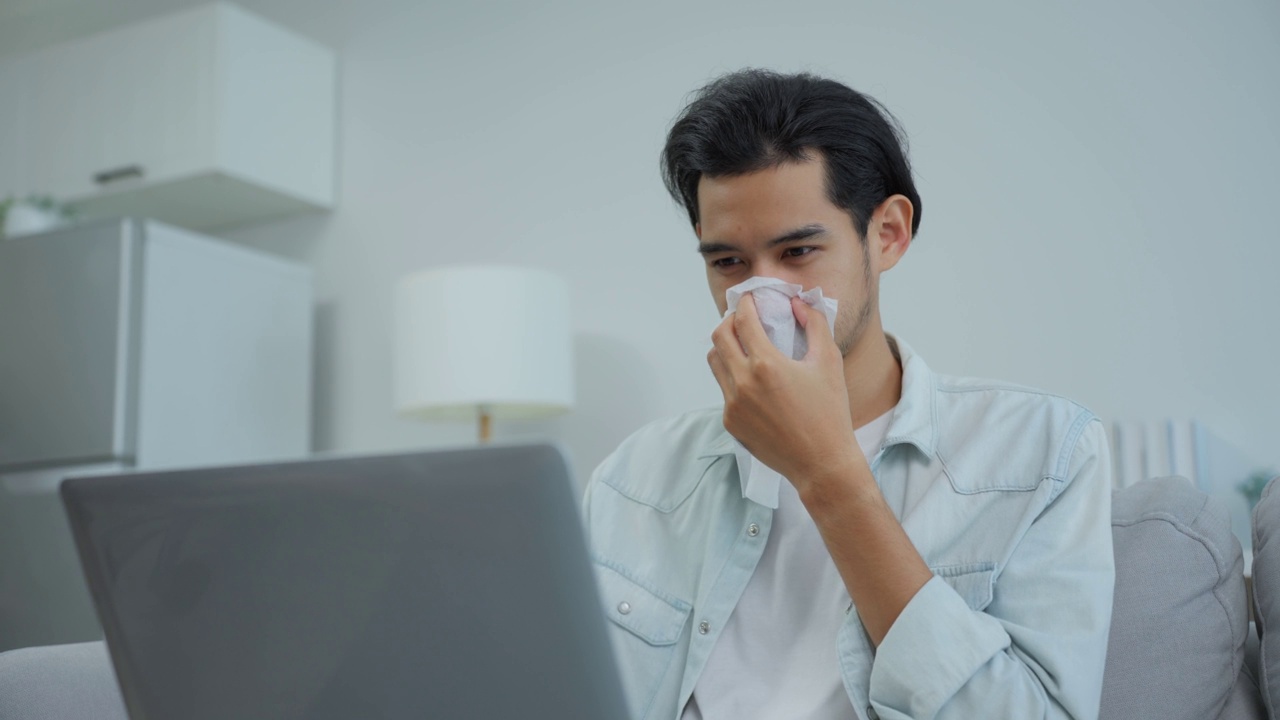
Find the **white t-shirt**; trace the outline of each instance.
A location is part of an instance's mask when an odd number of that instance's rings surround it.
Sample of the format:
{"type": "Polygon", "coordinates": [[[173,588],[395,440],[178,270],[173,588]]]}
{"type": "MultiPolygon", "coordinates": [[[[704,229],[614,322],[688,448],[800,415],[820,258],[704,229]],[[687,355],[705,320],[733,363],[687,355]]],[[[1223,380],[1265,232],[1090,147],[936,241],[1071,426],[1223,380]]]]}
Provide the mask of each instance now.
{"type": "MultiPolygon", "coordinates": [[[[757,567],[710,654],[681,720],[736,720],[792,718],[815,720],[847,720],[856,716],[840,676],[836,639],[851,599],[820,534],[793,486],[784,480],[765,549],[757,567]]],[[[858,444],[870,461],[883,442],[893,410],[854,432],[858,444]]]]}

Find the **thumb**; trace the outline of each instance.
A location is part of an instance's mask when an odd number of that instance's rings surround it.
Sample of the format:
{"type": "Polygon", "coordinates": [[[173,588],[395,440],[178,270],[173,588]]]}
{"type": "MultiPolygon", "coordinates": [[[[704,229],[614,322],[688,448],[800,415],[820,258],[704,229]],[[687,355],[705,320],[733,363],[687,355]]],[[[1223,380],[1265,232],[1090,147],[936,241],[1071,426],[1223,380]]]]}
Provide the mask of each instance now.
{"type": "Polygon", "coordinates": [[[824,352],[828,348],[835,349],[836,345],[832,332],[822,311],[801,301],[793,301],[793,311],[797,312],[797,318],[804,329],[808,339],[808,347],[805,357],[806,361],[817,357],[816,353],[824,352]],[[803,307],[795,307],[796,302],[803,307]]]}
{"type": "Polygon", "coordinates": [[[825,314],[819,309],[794,296],[791,300],[793,313],[801,327],[808,332],[814,332],[814,326],[821,327],[816,332],[830,336],[831,332],[825,314]]]}

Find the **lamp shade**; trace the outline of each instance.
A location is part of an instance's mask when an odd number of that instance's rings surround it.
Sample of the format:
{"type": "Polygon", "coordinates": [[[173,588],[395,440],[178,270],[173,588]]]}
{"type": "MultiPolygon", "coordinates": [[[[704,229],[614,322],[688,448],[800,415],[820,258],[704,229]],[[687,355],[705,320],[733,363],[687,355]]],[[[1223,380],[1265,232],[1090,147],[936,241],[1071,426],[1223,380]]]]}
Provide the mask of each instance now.
{"type": "Polygon", "coordinates": [[[395,294],[394,347],[394,397],[399,414],[424,420],[474,420],[480,410],[498,419],[522,419],[566,412],[574,403],[569,288],[559,277],[542,270],[503,266],[458,266],[433,269],[407,276],[398,283],[395,294]]]}

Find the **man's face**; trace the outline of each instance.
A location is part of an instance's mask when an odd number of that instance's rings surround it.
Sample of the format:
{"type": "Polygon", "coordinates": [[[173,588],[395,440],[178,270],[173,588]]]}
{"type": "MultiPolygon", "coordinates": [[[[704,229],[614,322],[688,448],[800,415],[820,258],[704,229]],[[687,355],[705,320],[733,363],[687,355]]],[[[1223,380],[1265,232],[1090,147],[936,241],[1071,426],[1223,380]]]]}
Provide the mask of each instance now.
{"type": "Polygon", "coordinates": [[[699,224],[696,229],[705,263],[709,287],[721,317],[726,309],[725,290],[754,276],[769,276],[800,285],[806,290],[821,286],[824,296],[840,301],[834,336],[842,355],[848,355],[878,308],[878,276],[872,272],[871,249],[861,240],[847,211],[831,203],[827,196],[825,165],[819,157],[805,162],[789,162],[767,169],[743,175],[701,179],[698,186],[699,224]]]}

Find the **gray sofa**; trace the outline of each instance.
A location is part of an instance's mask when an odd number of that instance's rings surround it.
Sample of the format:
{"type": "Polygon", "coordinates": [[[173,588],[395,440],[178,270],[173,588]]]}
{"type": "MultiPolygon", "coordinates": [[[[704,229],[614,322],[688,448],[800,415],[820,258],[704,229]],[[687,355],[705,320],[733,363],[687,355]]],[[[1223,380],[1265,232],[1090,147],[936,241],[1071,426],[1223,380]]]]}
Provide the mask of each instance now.
{"type": "MultiPolygon", "coordinates": [[[[1241,547],[1231,530],[1227,512],[1183,478],[1150,479],[1113,495],[1112,523],[1116,566],[1116,587],[1100,717],[1106,720],[1162,719],[1211,720],[1250,720],[1266,718],[1259,689],[1257,637],[1250,626],[1241,547]]],[[[1280,505],[1259,505],[1254,525],[1280,527],[1280,505]]],[[[1254,572],[1261,572],[1255,551],[1254,572]]]]}
{"type": "Polygon", "coordinates": [[[1252,530],[1253,558],[1253,602],[1260,648],[1257,664],[1259,683],[1262,689],[1262,700],[1269,718],[1280,718],[1280,476],[1267,485],[1253,514],[1252,530]]]}
{"type": "Polygon", "coordinates": [[[105,645],[101,641],[75,644],[27,648],[0,653],[0,720],[127,720],[127,715],[105,645]]]}
{"type": "MultiPolygon", "coordinates": [[[[1240,545],[1231,532],[1226,512],[1182,478],[1160,478],[1146,481],[1113,495],[1113,518],[1117,579],[1100,717],[1104,720],[1252,720],[1273,717],[1280,706],[1280,492],[1272,481],[1254,513],[1254,590],[1258,620],[1255,634],[1249,619],[1240,545]]],[[[0,652],[0,720],[125,720],[126,716],[107,653],[101,642],[0,652]]]]}

